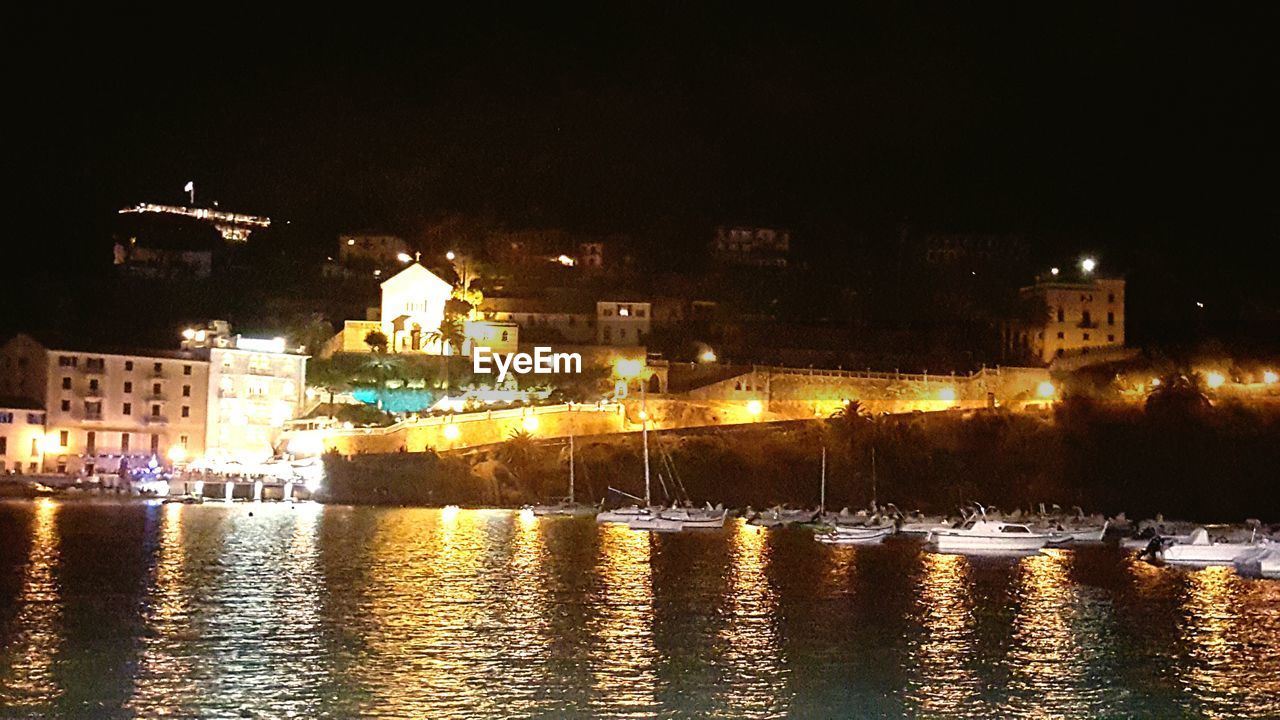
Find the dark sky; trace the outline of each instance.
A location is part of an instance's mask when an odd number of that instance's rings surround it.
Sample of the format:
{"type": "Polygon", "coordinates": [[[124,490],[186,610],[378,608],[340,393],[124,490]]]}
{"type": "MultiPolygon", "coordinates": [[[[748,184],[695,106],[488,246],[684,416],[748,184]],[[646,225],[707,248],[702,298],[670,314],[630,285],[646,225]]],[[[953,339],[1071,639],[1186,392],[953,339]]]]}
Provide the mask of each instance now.
{"type": "Polygon", "coordinates": [[[920,9],[904,2],[831,17],[803,11],[752,15],[731,4],[689,14],[678,5],[638,4],[633,12],[569,13],[544,7],[514,17],[496,6],[470,16],[352,17],[355,7],[329,17],[229,17],[207,8],[201,16],[60,13],[17,21],[8,44],[10,140],[18,191],[15,234],[40,253],[64,252],[71,261],[106,251],[105,228],[114,209],[142,200],[177,201],[187,179],[224,206],[291,221],[292,242],[329,247],[339,231],[369,227],[410,233],[428,219],[450,212],[487,215],[510,225],[631,232],[662,223],[762,222],[828,230],[811,235],[817,243],[844,241],[840,229],[883,228],[905,218],[936,228],[1078,232],[1120,237],[1117,253],[1180,251],[1194,264],[1222,261],[1248,271],[1257,252],[1274,252],[1277,223],[1277,4],[1028,4],[920,9]]]}

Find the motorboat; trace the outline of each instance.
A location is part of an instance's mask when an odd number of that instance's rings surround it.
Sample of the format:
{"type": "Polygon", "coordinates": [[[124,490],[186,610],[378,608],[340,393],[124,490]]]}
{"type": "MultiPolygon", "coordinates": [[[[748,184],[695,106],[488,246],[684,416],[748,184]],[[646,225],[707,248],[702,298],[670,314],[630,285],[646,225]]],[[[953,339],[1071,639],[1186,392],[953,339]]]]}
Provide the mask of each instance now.
{"type": "Polygon", "coordinates": [[[870,527],[838,527],[828,532],[815,534],[815,540],[826,544],[843,545],[857,545],[878,544],[894,533],[894,527],[889,525],[870,527]]]}
{"type": "Polygon", "coordinates": [[[1024,524],[987,519],[983,510],[979,507],[980,515],[973,517],[958,527],[933,529],[928,533],[927,540],[943,552],[956,551],[1017,552],[1038,550],[1048,544],[1053,538],[1052,534],[1045,532],[1036,532],[1024,524]]]}
{"type": "Polygon", "coordinates": [[[1109,527],[1109,521],[1105,521],[1099,526],[1082,525],[1078,526],[1066,526],[1056,530],[1049,531],[1053,538],[1049,544],[1057,545],[1075,542],[1102,542],[1109,527]]]}
{"type": "Polygon", "coordinates": [[[712,508],[709,504],[704,508],[697,508],[675,507],[661,511],[658,516],[660,519],[681,522],[683,529],[706,529],[723,528],[728,511],[721,505],[712,508]]]}
{"type": "Polygon", "coordinates": [[[1270,579],[1280,579],[1280,544],[1268,541],[1264,541],[1252,549],[1234,558],[1233,563],[1238,574],[1245,577],[1258,577],[1270,579]]]}
{"type": "Polygon", "coordinates": [[[1171,538],[1157,538],[1152,540],[1144,554],[1156,560],[1172,564],[1215,565],[1230,565],[1237,558],[1259,548],[1263,544],[1251,538],[1249,542],[1219,542],[1210,537],[1208,530],[1201,526],[1192,531],[1185,541],[1171,538]]]}
{"type": "Polygon", "coordinates": [[[760,512],[748,520],[749,524],[765,527],[771,527],[812,522],[819,517],[819,511],[808,509],[790,509],[777,506],[760,512]]]}
{"type": "Polygon", "coordinates": [[[657,508],[642,508],[636,505],[631,505],[609,510],[604,510],[597,513],[596,518],[597,523],[610,523],[629,524],[634,520],[655,516],[661,510],[657,508]]]}

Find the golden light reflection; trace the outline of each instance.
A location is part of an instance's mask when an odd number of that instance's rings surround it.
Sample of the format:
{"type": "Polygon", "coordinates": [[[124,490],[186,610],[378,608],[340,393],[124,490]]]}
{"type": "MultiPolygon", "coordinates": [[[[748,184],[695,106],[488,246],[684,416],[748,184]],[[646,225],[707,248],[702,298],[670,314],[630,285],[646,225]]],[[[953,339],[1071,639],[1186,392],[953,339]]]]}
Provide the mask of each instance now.
{"type": "Polygon", "coordinates": [[[654,616],[651,559],[651,533],[633,531],[622,525],[600,525],[600,556],[597,564],[598,582],[601,587],[600,608],[595,635],[597,644],[592,653],[594,695],[608,704],[598,712],[616,715],[646,716],[653,713],[656,689],[655,656],[653,629],[654,616]]]}
{"type": "Polygon", "coordinates": [[[1189,691],[1212,713],[1246,712],[1253,716],[1280,716],[1280,592],[1273,582],[1241,579],[1230,566],[1216,566],[1189,572],[1183,600],[1182,637],[1189,649],[1191,662],[1180,676],[1189,691]]]}
{"type": "Polygon", "coordinates": [[[780,658],[782,640],[777,627],[777,596],[766,575],[769,562],[769,533],[763,528],[748,524],[741,518],[732,523],[732,561],[728,602],[729,620],[720,632],[727,650],[725,658],[734,681],[729,684],[725,698],[731,715],[758,717],[780,712],[777,703],[785,694],[787,672],[780,658]]]}
{"type": "Polygon", "coordinates": [[[17,631],[10,646],[4,648],[0,655],[7,666],[0,677],[0,707],[16,710],[29,703],[42,704],[57,692],[57,683],[52,674],[53,659],[59,645],[62,601],[55,570],[60,560],[57,518],[60,507],[53,499],[41,498],[34,503],[32,539],[17,598],[18,611],[12,623],[17,631]]]}
{"type": "Polygon", "coordinates": [[[1007,658],[1009,673],[1010,707],[1002,708],[1001,714],[1017,715],[1034,714],[1037,707],[1069,707],[1083,704],[1081,691],[1086,682],[1089,654],[1081,633],[1074,587],[1069,576],[1072,553],[1058,549],[1048,549],[1021,559],[1016,567],[1018,611],[1014,623],[1013,639],[1007,658]]]}
{"type": "Polygon", "coordinates": [[[923,636],[913,654],[914,665],[919,675],[911,681],[913,697],[924,715],[955,714],[975,700],[981,681],[973,667],[977,652],[969,562],[965,556],[956,554],[925,553],[922,558],[922,569],[917,613],[923,628],[923,636]]]}

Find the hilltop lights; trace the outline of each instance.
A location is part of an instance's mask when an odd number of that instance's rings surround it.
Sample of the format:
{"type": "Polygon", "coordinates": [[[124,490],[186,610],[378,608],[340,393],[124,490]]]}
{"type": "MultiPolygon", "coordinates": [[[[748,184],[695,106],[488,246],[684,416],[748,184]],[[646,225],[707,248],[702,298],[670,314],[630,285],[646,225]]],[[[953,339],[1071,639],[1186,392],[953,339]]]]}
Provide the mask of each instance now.
{"type": "Polygon", "coordinates": [[[575,266],[576,262],[573,258],[562,254],[557,257],[555,261],[562,265],[566,267],[571,267],[575,266]]]}
{"type": "Polygon", "coordinates": [[[747,403],[747,410],[749,414],[755,417],[759,417],[763,412],[763,405],[761,401],[757,400],[752,400],[747,403]]]}
{"type": "Polygon", "coordinates": [[[455,252],[451,250],[447,252],[445,256],[447,260],[451,261],[455,260],[457,256],[455,252]]]}
{"type": "Polygon", "coordinates": [[[1060,275],[1060,269],[1057,267],[1052,267],[1050,270],[1051,275],[1056,276],[1060,275]]]}
{"type": "Polygon", "coordinates": [[[539,426],[539,421],[537,417],[533,416],[526,416],[522,421],[522,425],[524,430],[531,433],[537,430],[539,426]]]}
{"type": "Polygon", "coordinates": [[[956,390],[951,387],[945,387],[938,391],[938,397],[942,402],[953,403],[956,401],[957,395],[956,390]]]}
{"type": "Polygon", "coordinates": [[[1047,399],[1052,397],[1055,393],[1055,388],[1051,381],[1042,381],[1037,386],[1036,392],[1039,397],[1047,399]]]}
{"type": "Polygon", "coordinates": [[[457,440],[460,436],[460,431],[457,425],[449,424],[444,427],[443,432],[445,438],[451,441],[457,440]]]}
{"type": "Polygon", "coordinates": [[[1263,382],[1266,384],[1276,384],[1280,377],[1275,371],[1269,370],[1263,371],[1263,382]]]}
{"type": "Polygon", "coordinates": [[[1209,388],[1214,389],[1219,388],[1225,384],[1226,380],[1225,376],[1216,371],[1212,371],[1206,374],[1206,383],[1209,388]]]}
{"type": "Polygon", "coordinates": [[[403,263],[408,263],[412,261],[413,257],[406,253],[402,252],[397,254],[397,260],[403,263]]]}
{"type": "Polygon", "coordinates": [[[1091,257],[1086,257],[1081,260],[1080,266],[1084,274],[1090,274],[1097,268],[1097,261],[1091,257]]]}
{"type": "Polygon", "coordinates": [[[715,363],[717,360],[717,356],[713,349],[708,347],[698,355],[698,360],[703,363],[715,363]]]}
{"type": "Polygon", "coordinates": [[[621,378],[628,379],[639,377],[643,369],[643,362],[638,359],[628,359],[624,358],[616,361],[614,365],[614,371],[616,376],[621,378]]]}
{"type": "Polygon", "coordinates": [[[196,332],[194,328],[187,328],[182,331],[182,337],[189,341],[194,339],[196,335],[196,332]]]}

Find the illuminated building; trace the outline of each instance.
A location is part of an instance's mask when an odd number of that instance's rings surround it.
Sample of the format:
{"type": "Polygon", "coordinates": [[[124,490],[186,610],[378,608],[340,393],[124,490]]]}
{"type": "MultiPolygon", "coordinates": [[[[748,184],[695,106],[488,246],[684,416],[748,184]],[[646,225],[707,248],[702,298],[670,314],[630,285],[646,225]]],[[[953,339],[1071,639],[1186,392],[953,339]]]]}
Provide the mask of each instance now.
{"type": "Polygon", "coordinates": [[[271,457],[285,422],[298,416],[303,409],[307,356],[288,352],[283,338],[250,338],[231,334],[229,324],[215,320],[205,328],[184,331],[183,347],[206,355],[208,360],[207,394],[208,400],[208,417],[205,433],[206,456],[215,461],[259,462],[271,457]]]}
{"type": "Polygon", "coordinates": [[[1049,275],[1021,292],[1024,297],[1043,302],[1048,311],[1044,323],[1019,329],[1017,340],[1025,349],[1046,364],[1058,359],[1118,349],[1125,344],[1125,282],[1122,278],[1082,277],[1068,280],[1060,275],[1049,275]]]}
{"type": "MultiPolygon", "coordinates": [[[[435,338],[445,318],[445,304],[453,295],[453,286],[417,262],[413,263],[381,284],[382,294],[380,315],[378,319],[346,321],[342,331],[327,344],[322,354],[329,355],[335,352],[370,352],[371,348],[365,341],[370,332],[381,332],[387,339],[387,351],[393,353],[452,354],[457,351],[435,338]]],[[[482,345],[500,352],[514,352],[519,340],[519,328],[515,323],[468,319],[463,322],[462,354],[468,355],[472,346],[482,345]]]]}
{"type": "Polygon", "coordinates": [[[631,302],[601,301],[596,304],[596,343],[602,345],[643,345],[651,331],[651,304],[647,302],[631,302]]]}
{"type": "Polygon", "coordinates": [[[35,473],[41,471],[45,434],[45,415],[41,404],[25,398],[12,397],[0,397],[0,474],[18,472],[35,473]]]}
{"type": "Polygon", "coordinates": [[[588,303],[580,303],[572,301],[557,302],[533,298],[492,298],[486,297],[479,311],[486,320],[517,324],[526,342],[565,342],[577,344],[589,344],[594,342],[596,337],[596,317],[588,303]]]}
{"type": "Polygon", "coordinates": [[[390,266],[397,262],[401,255],[412,254],[406,242],[395,235],[364,233],[340,235],[338,242],[338,260],[344,264],[366,263],[376,266],[390,266]]]}
{"type": "Polygon", "coordinates": [[[174,447],[184,447],[187,458],[204,454],[209,362],[192,351],[137,350],[110,350],[59,345],[47,347],[28,335],[20,334],[0,348],[3,392],[18,395],[45,407],[43,471],[89,475],[101,470],[115,473],[121,466],[138,467],[154,456],[164,460],[174,447]]]}

